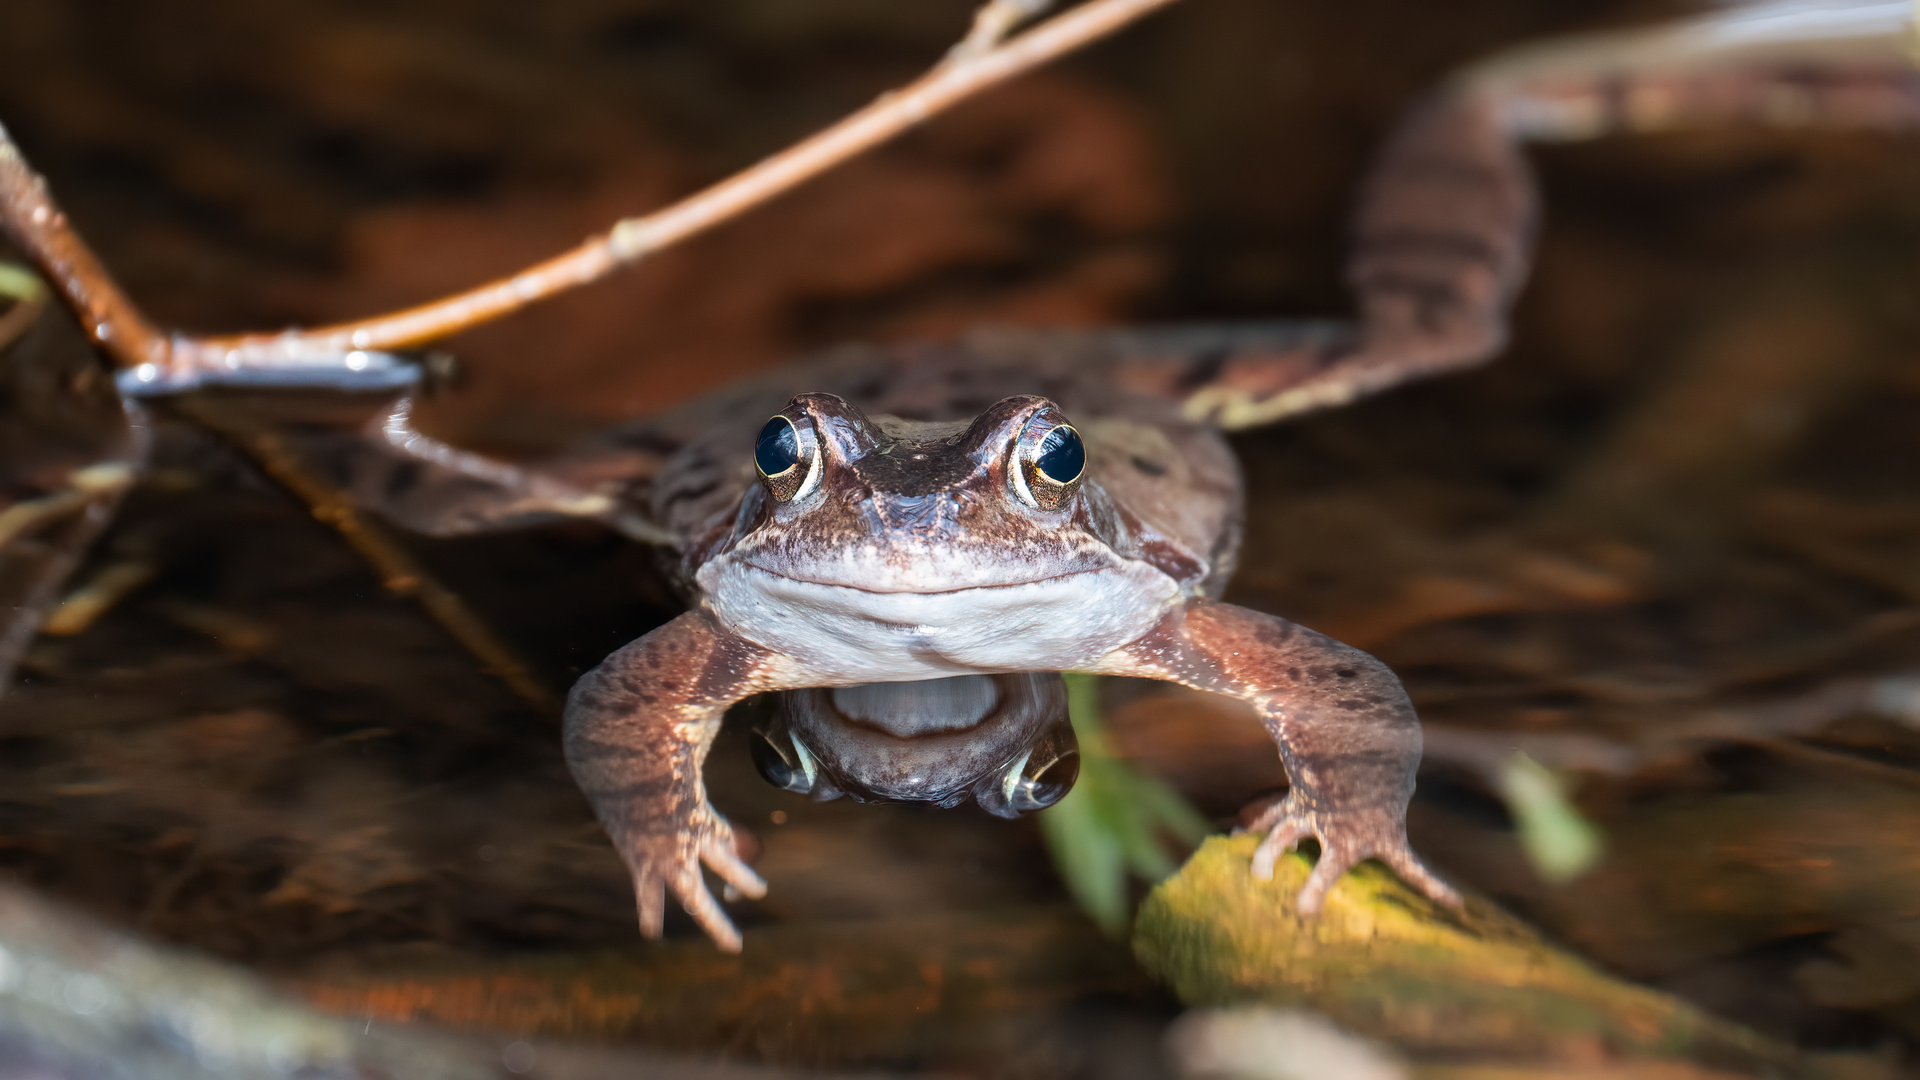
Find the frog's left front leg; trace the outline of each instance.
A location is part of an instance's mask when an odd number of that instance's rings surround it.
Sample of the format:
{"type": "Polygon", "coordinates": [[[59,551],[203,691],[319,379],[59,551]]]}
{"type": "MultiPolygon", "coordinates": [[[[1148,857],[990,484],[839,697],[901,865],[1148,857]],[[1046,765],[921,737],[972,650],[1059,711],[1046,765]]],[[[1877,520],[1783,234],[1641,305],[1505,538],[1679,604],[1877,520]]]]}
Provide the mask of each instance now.
{"type": "Polygon", "coordinates": [[[750,694],[787,687],[787,664],[778,656],[731,633],[706,612],[694,609],[622,648],[580,679],[569,694],[564,720],[564,749],[568,765],[633,876],[641,932],[651,939],[661,937],[666,893],[670,891],[723,950],[739,952],[742,939],[701,878],[703,863],[745,896],[764,896],[765,883],[736,853],[732,826],[708,803],[701,769],[728,706],[750,694]]]}
{"type": "Polygon", "coordinates": [[[1196,599],[1171,614],[1144,637],[1103,657],[1095,669],[1099,673],[1160,679],[1239,698],[1255,706],[1275,739],[1292,784],[1289,794],[1249,828],[1268,833],[1254,858],[1254,873],[1270,879],[1276,860],[1307,837],[1317,837],[1322,853],[1297,902],[1302,914],[1317,914],[1329,887],[1368,856],[1378,858],[1435,901],[1458,907],[1461,898],[1413,855],[1405,835],[1405,816],[1423,746],[1418,720],[1400,682],[1384,664],[1365,653],[1283,619],[1228,604],[1196,599]]]}

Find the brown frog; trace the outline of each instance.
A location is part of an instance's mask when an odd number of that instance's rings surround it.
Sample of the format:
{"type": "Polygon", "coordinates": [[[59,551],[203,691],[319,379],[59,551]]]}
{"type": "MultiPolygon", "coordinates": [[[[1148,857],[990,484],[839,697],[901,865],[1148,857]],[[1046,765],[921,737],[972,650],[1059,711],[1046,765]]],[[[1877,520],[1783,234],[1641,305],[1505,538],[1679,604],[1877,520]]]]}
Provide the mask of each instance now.
{"type": "MultiPolygon", "coordinates": [[[[1280,854],[1313,837],[1321,850],[1298,907],[1311,914],[1345,871],[1372,856],[1443,904],[1459,900],[1408,848],[1403,820],[1421,753],[1420,725],[1397,679],[1375,658],[1283,619],[1220,602],[1238,547],[1243,489],[1221,430],[1264,424],[1488,357],[1502,345],[1506,310],[1525,274],[1535,197],[1517,142],[1714,119],[1780,120],[1781,93],[1792,94],[1794,122],[1912,123],[1917,95],[1901,47],[1904,7],[1868,2],[1808,24],[1743,10],[1670,31],[1516,54],[1471,71],[1410,115],[1382,151],[1360,197],[1348,274],[1358,298],[1358,321],[1091,333],[982,332],[955,343],[843,351],[599,435],[558,459],[524,467],[486,460],[420,435],[402,398],[365,439],[331,436],[338,477],[364,503],[424,532],[459,533],[563,515],[591,517],[662,548],[690,610],[612,655],[573,687],[565,713],[565,757],[633,875],[643,933],[657,937],[670,891],[724,949],[741,939],[703,880],[703,865],[748,897],[765,891],[703,789],[702,766],[727,707],[753,694],[781,693],[779,717],[757,733],[756,760],[771,782],[812,796],[964,803],[1010,817],[1052,804],[1071,786],[1076,760],[1058,672],[1079,671],[1167,680],[1245,700],[1264,718],[1293,783],[1288,796],[1249,827],[1265,834],[1252,871],[1266,877],[1280,854]],[[1810,40],[1821,48],[1789,58],[1778,46],[1810,40]]],[[[384,354],[355,351],[311,375],[284,369],[199,372],[194,382],[301,378],[343,385],[405,383],[407,366],[384,354]]],[[[48,265],[66,265],[34,209],[48,207],[17,157],[0,154],[9,228],[48,265]]],[[[120,385],[129,398],[190,389],[163,366],[128,363],[120,385]]]]}
{"type": "Polygon", "coordinates": [[[669,890],[725,949],[741,940],[702,879],[702,864],[747,897],[766,886],[736,854],[732,829],[705,796],[701,767],[727,707],[756,693],[783,692],[780,719],[757,735],[761,769],[777,785],[816,796],[976,804],[1007,817],[1049,805],[1070,787],[1075,764],[1058,671],[1163,679],[1245,699],[1265,718],[1293,781],[1288,797],[1251,826],[1267,834],[1253,870],[1267,876],[1276,858],[1311,836],[1321,852],[1299,906],[1315,913],[1329,887],[1358,861],[1375,856],[1442,903],[1458,899],[1408,848],[1403,822],[1421,752],[1419,723],[1397,679],[1375,658],[1283,619],[1220,602],[1238,547],[1244,492],[1221,431],[1343,401],[1423,372],[1476,361],[1499,345],[1504,309],[1522,277],[1533,203],[1523,166],[1490,98],[1463,94],[1423,109],[1386,148],[1361,208],[1351,276],[1360,290],[1362,322],[1098,333],[981,333],[957,343],[846,352],[618,429],[537,470],[510,470],[434,443],[408,426],[405,403],[384,421],[385,439],[407,453],[384,471],[365,458],[346,476],[361,500],[414,527],[437,533],[496,526],[556,508],[596,516],[664,545],[691,610],[611,656],[572,688],[565,714],[566,759],[633,873],[644,933],[658,935],[669,890]]]}

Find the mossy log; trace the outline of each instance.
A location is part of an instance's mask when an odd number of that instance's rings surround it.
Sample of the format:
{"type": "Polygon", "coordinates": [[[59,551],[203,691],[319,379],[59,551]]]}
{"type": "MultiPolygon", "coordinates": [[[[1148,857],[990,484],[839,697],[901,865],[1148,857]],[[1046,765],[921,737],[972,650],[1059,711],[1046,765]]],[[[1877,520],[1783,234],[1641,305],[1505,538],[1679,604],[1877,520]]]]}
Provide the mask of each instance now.
{"type": "Polygon", "coordinates": [[[1139,910],[1133,943],[1139,959],[1189,1005],[1225,1005],[1254,1001],[1311,1008],[1355,1032],[1390,1042],[1418,1056],[1574,1061],[1669,1059],[1774,1076],[1833,1076],[1842,1062],[1814,1062],[1743,1027],[1710,1016],[1675,998],[1614,978],[1546,942],[1529,927],[1485,901],[1471,899],[1460,913],[1437,907],[1376,864],[1364,864],[1332,890],[1318,919],[1298,916],[1293,903],[1312,865],[1299,853],[1279,860],[1272,881],[1256,880],[1249,866],[1258,836],[1210,838],[1179,873],[1156,887],[1139,910]]]}
{"type": "Polygon", "coordinates": [[[526,1038],[617,1042],[698,1054],[720,1048],[777,1063],[841,1067],[916,1067],[929,1062],[1000,1075],[1046,1075],[1006,1064],[1040,1057],[1063,1013],[1088,1000],[1140,999],[1154,990],[1126,953],[1071,909],[1057,907],[748,928],[742,954],[721,954],[705,938],[692,935],[601,952],[424,961],[401,955],[389,962],[317,970],[284,979],[283,984],[327,1012],[397,1024],[419,1022],[526,1038]]]}

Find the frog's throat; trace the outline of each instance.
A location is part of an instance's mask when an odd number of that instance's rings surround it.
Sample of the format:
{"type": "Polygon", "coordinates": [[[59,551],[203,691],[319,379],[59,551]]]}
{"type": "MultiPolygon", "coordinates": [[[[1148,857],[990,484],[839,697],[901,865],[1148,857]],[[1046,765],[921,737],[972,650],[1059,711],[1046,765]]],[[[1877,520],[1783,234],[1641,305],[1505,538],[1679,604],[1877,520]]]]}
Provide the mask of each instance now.
{"type": "Polygon", "coordinates": [[[954,805],[981,779],[1027,751],[1066,715],[1065,684],[1056,673],[1027,673],[959,676],[965,680],[991,680],[991,700],[983,703],[975,693],[955,693],[953,679],[895,683],[888,717],[872,716],[875,701],[854,699],[829,687],[782,693],[780,705],[786,723],[832,779],[839,791],[861,801],[911,801],[954,805]],[[852,706],[859,715],[849,715],[841,706],[852,706]]]}

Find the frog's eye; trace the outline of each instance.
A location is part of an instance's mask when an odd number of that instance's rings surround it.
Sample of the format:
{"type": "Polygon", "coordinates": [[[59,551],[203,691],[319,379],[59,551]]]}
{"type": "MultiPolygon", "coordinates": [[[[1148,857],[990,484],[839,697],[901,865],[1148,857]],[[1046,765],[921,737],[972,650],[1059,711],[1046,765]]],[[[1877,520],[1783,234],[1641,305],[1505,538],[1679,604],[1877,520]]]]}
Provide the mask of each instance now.
{"type": "Polygon", "coordinates": [[[1081,436],[1071,425],[1035,423],[1021,437],[1016,448],[1017,464],[1014,487],[1022,501],[1043,510],[1054,510],[1066,503],[1083,477],[1087,461],[1086,447],[1081,436]]]}
{"type": "Polygon", "coordinates": [[[981,778],[972,789],[977,804],[992,815],[1010,819],[1043,809],[1056,803],[1072,789],[1080,770],[1080,755],[1071,724],[1063,714],[1034,745],[999,769],[981,778]]]}
{"type": "Polygon", "coordinates": [[[798,427],[785,415],[775,415],[765,424],[756,440],[754,451],[756,468],[777,501],[788,502],[810,487],[816,472],[812,432],[798,427]]]}
{"type": "Polygon", "coordinates": [[[1062,485],[1069,484],[1078,479],[1084,469],[1086,458],[1084,444],[1078,432],[1070,426],[1062,425],[1051,430],[1043,440],[1034,463],[1035,469],[1047,479],[1062,485]]]}
{"type": "Polygon", "coordinates": [[[1080,764],[1078,750],[1069,750],[1066,754],[1043,763],[1036,763],[1030,756],[1017,776],[1012,778],[1007,800],[1008,807],[1019,813],[1029,813],[1051,806],[1069,793],[1077,780],[1080,764]]]}
{"type": "Polygon", "coordinates": [[[761,474],[769,478],[782,476],[798,467],[800,460],[798,437],[793,424],[783,416],[774,416],[762,429],[755,444],[755,462],[761,474]]]}
{"type": "Polygon", "coordinates": [[[755,730],[752,734],[750,753],[757,770],[772,785],[797,794],[809,794],[815,785],[818,769],[816,762],[803,743],[788,730],[782,727],[771,730],[755,730]]]}

